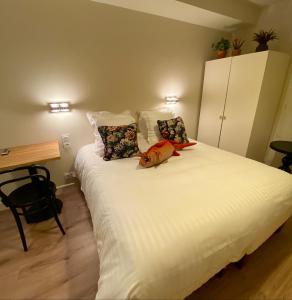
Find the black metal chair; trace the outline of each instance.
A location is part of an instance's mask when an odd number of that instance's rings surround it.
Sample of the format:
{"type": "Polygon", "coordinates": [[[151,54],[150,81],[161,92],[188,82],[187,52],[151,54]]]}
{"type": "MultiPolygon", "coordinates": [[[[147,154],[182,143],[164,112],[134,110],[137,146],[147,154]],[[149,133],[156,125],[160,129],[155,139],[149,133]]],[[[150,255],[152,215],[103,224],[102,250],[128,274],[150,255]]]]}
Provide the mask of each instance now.
{"type": "Polygon", "coordinates": [[[0,183],[0,196],[2,203],[10,209],[15,219],[22,242],[24,251],[28,250],[24,233],[22,224],[19,216],[23,214],[27,221],[29,210],[33,210],[34,207],[46,205],[52,214],[63,235],[65,235],[65,232],[59,219],[57,213],[55,192],[56,188],[55,184],[50,179],[50,173],[45,167],[33,165],[35,166],[21,167],[9,170],[1,171],[0,175],[8,174],[26,170],[30,175],[20,176],[13,179],[7,180],[0,183]],[[23,182],[25,183],[8,194],[3,191],[3,187],[13,183],[23,182]],[[38,171],[45,174],[44,175],[38,174],[38,171]],[[22,209],[21,213],[17,210],[22,209]]]}

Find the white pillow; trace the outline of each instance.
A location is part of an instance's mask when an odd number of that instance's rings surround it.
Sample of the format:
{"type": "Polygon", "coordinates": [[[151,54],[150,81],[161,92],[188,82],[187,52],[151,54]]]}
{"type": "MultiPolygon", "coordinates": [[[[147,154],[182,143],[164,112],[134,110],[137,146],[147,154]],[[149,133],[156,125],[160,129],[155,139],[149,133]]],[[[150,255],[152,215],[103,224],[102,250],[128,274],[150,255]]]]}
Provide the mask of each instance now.
{"type": "Polygon", "coordinates": [[[139,150],[143,153],[147,151],[150,147],[151,146],[148,142],[146,138],[145,138],[143,134],[138,132],[137,135],[138,146],[139,150]]]}
{"type": "Polygon", "coordinates": [[[131,115],[130,110],[129,112],[128,110],[118,114],[107,111],[89,112],[86,113],[86,115],[90,124],[94,130],[94,131],[98,133],[98,127],[101,126],[115,126],[128,125],[136,122],[135,118],[131,115]]]}
{"type": "Polygon", "coordinates": [[[174,117],[174,113],[173,112],[151,111],[141,111],[139,117],[139,127],[141,132],[145,137],[147,139],[149,144],[152,145],[156,143],[160,140],[162,139],[157,123],[157,120],[166,120],[170,119],[174,117]]]}
{"type": "Polygon", "coordinates": [[[95,146],[96,154],[101,157],[105,156],[104,155],[104,145],[102,140],[98,132],[98,135],[94,133],[95,141],[95,146]]]}

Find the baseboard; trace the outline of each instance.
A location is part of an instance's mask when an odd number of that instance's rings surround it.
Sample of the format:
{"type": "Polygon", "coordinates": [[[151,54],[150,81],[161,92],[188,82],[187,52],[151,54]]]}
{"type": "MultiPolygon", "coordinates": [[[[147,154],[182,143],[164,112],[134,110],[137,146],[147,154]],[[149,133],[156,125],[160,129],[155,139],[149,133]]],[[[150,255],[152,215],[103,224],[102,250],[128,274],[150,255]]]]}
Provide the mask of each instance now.
{"type": "Polygon", "coordinates": [[[59,189],[65,188],[76,184],[77,183],[73,182],[71,183],[70,183],[62,185],[57,186],[56,188],[59,189]]]}

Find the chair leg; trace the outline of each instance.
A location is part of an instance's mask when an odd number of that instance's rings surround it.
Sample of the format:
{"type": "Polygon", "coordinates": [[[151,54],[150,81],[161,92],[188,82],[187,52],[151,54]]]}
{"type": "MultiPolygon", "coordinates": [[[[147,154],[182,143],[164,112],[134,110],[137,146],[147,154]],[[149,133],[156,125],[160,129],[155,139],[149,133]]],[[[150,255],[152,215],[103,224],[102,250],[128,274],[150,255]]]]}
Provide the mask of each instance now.
{"type": "Polygon", "coordinates": [[[55,220],[59,228],[63,235],[65,235],[65,232],[59,219],[55,206],[52,202],[52,199],[49,203],[49,206],[53,214],[55,220]]]}
{"type": "Polygon", "coordinates": [[[11,210],[13,214],[18,228],[22,243],[23,247],[23,248],[25,252],[28,251],[28,250],[25,237],[21,221],[19,216],[15,208],[11,208],[11,210]]]}

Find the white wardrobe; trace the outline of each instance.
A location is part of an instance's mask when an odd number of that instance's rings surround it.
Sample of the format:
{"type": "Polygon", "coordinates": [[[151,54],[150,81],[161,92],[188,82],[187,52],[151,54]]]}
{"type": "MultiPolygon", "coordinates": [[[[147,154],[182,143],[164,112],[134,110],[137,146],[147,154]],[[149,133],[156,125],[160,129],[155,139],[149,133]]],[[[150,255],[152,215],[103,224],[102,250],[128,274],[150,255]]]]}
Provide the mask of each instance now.
{"type": "Polygon", "coordinates": [[[201,108],[198,132],[198,141],[244,156],[260,161],[263,161],[267,149],[285,78],[289,62],[289,55],[274,51],[265,51],[261,52],[220,59],[206,62],[201,108]]]}

